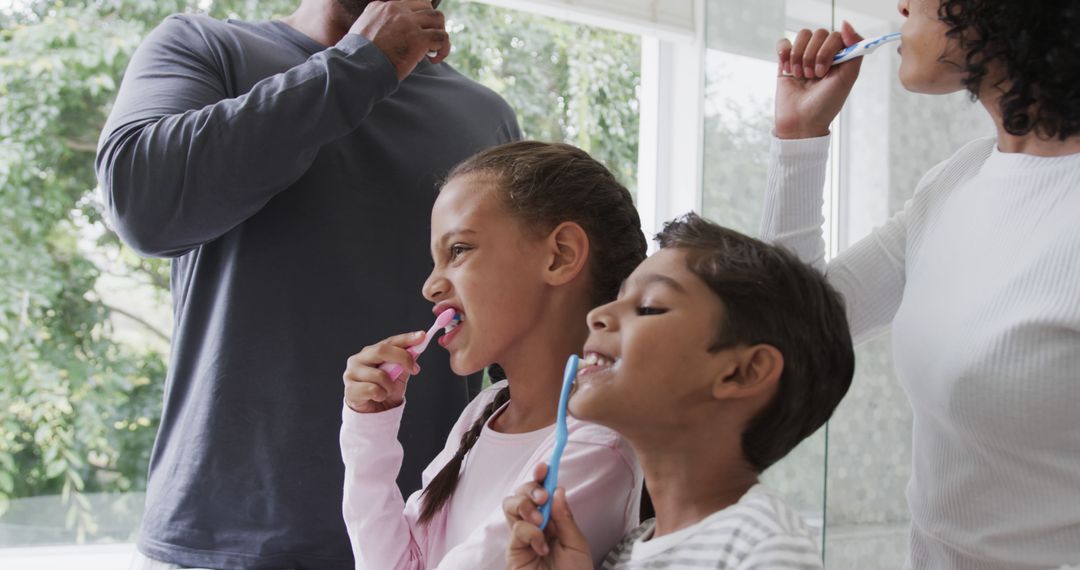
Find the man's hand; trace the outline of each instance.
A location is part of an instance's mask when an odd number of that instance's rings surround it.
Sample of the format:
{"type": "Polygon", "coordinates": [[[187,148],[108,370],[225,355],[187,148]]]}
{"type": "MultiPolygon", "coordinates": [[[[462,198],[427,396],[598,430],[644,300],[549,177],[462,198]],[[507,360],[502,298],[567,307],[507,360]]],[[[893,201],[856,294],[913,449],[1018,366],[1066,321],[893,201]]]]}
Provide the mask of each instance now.
{"type": "Polygon", "coordinates": [[[844,22],[839,32],[801,30],[797,35],[794,44],[786,39],[781,39],[777,46],[779,66],[775,108],[775,135],[782,139],[812,138],[828,134],[830,124],[840,111],[858,76],[862,57],[831,67],[832,58],[845,47],[854,44],[862,39],[848,23],[844,22]]]}
{"type": "Polygon", "coordinates": [[[424,337],[423,330],[391,337],[371,346],[367,346],[359,353],[348,358],[346,369],[343,374],[345,403],[348,407],[359,413],[372,413],[384,411],[401,405],[409,376],[418,373],[420,369],[415,359],[406,349],[420,342],[424,337]],[[397,364],[403,367],[403,372],[396,380],[392,380],[387,373],[378,367],[385,363],[397,364]]]}
{"type": "Polygon", "coordinates": [[[395,69],[399,80],[403,80],[430,51],[436,54],[430,59],[434,63],[439,63],[449,55],[451,44],[445,28],[445,18],[442,12],[435,10],[430,0],[392,0],[371,2],[350,29],[350,33],[355,33],[371,40],[391,62],[395,69]]]}
{"type": "Polygon", "coordinates": [[[542,518],[539,508],[546,502],[548,494],[541,484],[547,474],[547,464],[540,464],[534,470],[534,482],[524,484],[511,496],[506,498],[503,503],[504,514],[511,531],[511,539],[507,554],[507,567],[511,570],[591,570],[593,566],[589,547],[586,538],[574,521],[563,488],[556,489],[553,501],[551,516],[547,526],[543,531],[539,528],[542,518]]]}

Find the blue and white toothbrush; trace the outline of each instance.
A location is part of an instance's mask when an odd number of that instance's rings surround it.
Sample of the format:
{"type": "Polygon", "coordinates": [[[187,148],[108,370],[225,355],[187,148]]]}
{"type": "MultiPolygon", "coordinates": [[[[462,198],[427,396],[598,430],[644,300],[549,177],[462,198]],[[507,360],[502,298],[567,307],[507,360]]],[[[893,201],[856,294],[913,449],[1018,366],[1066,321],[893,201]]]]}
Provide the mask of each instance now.
{"type": "Polygon", "coordinates": [[[881,46],[901,39],[901,33],[892,33],[880,37],[863,40],[845,48],[838,53],[834,57],[831,65],[836,65],[850,60],[867,55],[881,46]]]}
{"type": "Polygon", "coordinates": [[[558,405],[554,448],[548,466],[548,471],[543,483],[548,495],[548,500],[541,506],[542,522],[539,528],[544,529],[550,518],[554,494],[557,484],[560,460],[567,442],[568,434],[566,420],[568,399],[573,384],[577,374],[579,359],[578,355],[571,355],[567,361],[564,373],[564,377],[558,405]]]}

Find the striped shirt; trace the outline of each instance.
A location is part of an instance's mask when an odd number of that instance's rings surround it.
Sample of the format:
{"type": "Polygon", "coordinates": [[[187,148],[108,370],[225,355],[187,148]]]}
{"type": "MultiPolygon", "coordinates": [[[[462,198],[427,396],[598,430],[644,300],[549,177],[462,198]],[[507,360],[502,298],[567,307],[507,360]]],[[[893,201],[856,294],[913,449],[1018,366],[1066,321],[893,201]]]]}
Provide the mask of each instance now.
{"type": "Polygon", "coordinates": [[[804,522],[796,512],[764,485],[756,484],[735,504],[711,515],[691,526],[661,537],[653,538],[655,519],[650,519],[629,533],[605,558],[601,570],[688,569],[741,570],[778,569],[814,570],[822,568],[821,553],[804,522]]]}

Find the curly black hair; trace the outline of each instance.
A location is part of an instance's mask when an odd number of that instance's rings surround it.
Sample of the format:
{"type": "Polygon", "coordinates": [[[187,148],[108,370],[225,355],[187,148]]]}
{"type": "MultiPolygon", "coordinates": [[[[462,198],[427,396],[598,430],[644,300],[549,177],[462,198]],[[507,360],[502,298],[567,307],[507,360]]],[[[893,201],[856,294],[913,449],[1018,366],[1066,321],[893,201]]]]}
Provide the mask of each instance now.
{"type": "Polygon", "coordinates": [[[1080,133],[1080,3],[1076,0],[941,0],[938,16],[949,28],[947,35],[957,40],[964,55],[965,86],[974,100],[993,68],[1000,68],[1004,75],[993,85],[1003,90],[1000,105],[1005,131],[1018,136],[1033,132],[1046,138],[1067,139],[1080,133]]]}

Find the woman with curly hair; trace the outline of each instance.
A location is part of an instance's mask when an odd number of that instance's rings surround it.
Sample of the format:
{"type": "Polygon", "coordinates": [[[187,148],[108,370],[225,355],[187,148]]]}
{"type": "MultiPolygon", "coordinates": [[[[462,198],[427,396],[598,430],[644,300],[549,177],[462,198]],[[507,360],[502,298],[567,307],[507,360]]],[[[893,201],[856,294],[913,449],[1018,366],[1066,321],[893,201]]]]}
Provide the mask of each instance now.
{"type": "Polygon", "coordinates": [[[859,72],[859,59],[830,69],[832,56],[860,39],[848,23],[838,32],[802,30],[793,43],[781,39],[774,139],[762,237],[785,245],[822,269],[846,300],[853,336],[862,341],[891,325],[894,364],[913,408],[912,476],[907,493],[912,522],[908,567],[979,570],[1054,568],[1080,563],[1080,308],[1080,3],[1076,0],[901,0],[898,7],[903,16],[900,81],[910,91],[939,95],[966,89],[994,119],[997,135],[971,142],[925,175],[902,212],[826,264],[822,234],[822,194],[830,124],[840,110],[859,72]]]}

